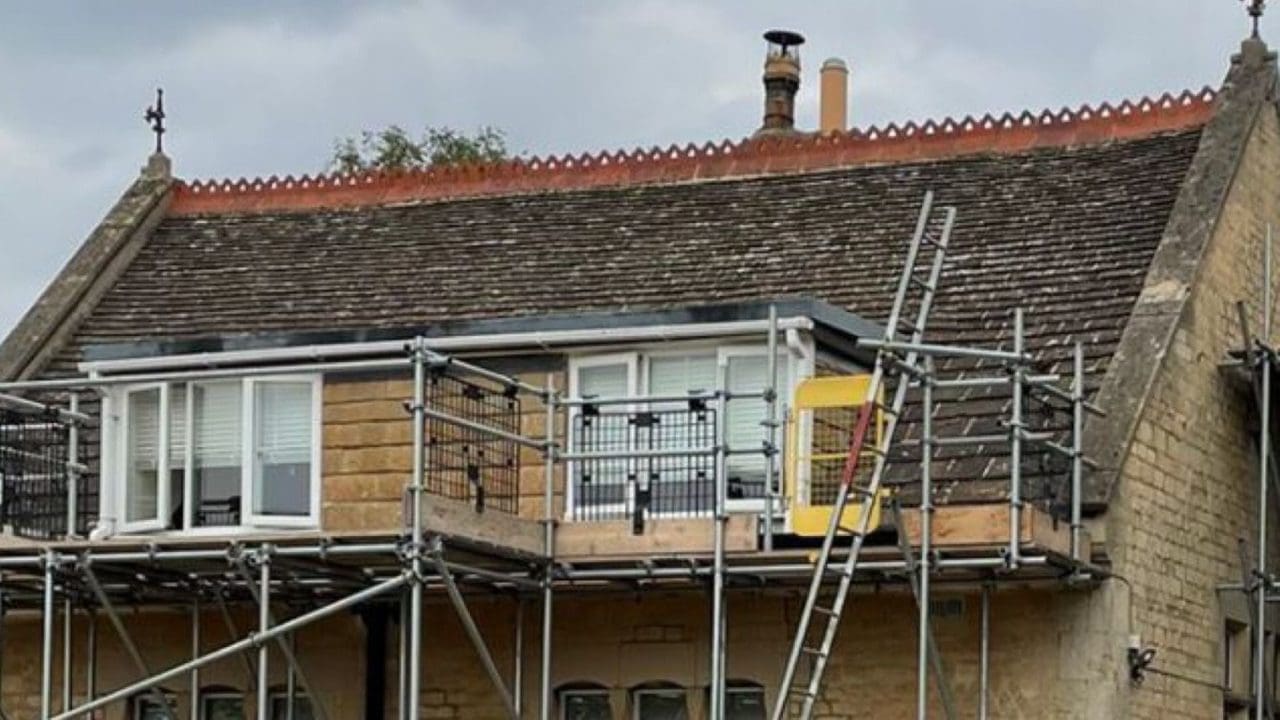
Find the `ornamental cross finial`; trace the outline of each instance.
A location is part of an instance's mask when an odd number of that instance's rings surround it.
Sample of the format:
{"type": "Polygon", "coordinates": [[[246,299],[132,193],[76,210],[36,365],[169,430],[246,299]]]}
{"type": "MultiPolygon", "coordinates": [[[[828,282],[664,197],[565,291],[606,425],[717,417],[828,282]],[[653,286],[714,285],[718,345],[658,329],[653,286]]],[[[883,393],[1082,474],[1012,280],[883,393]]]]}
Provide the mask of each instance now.
{"type": "Polygon", "coordinates": [[[1244,0],[1247,12],[1251,19],[1252,23],[1252,37],[1256,38],[1259,37],[1259,21],[1265,10],[1266,4],[1266,0],[1244,0]]]}
{"type": "Polygon", "coordinates": [[[144,120],[149,123],[152,131],[155,135],[155,153],[159,154],[163,152],[162,145],[162,137],[166,130],[164,124],[164,120],[166,116],[163,105],[163,89],[157,88],[156,101],[154,106],[148,107],[144,115],[144,120]]]}

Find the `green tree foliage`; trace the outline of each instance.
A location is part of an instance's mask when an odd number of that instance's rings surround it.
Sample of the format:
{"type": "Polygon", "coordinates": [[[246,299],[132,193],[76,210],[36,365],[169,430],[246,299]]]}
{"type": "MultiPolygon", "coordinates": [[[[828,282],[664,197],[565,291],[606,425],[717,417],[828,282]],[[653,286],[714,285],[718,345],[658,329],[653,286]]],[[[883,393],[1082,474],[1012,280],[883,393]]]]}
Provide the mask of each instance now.
{"type": "Polygon", "coordinates": [[[379,131],[364,131],[359,138],[347,137],[335,140],[330,170],[349,173],[373,170],[410,170],[442,165],[480,163],[503,160],[509,157],[504,134],[501,130],[488,126],[481,127],[473,135],[445,127],[427,127],[420,138],[416,139],[399,126],[393,125],[379,131]]]}

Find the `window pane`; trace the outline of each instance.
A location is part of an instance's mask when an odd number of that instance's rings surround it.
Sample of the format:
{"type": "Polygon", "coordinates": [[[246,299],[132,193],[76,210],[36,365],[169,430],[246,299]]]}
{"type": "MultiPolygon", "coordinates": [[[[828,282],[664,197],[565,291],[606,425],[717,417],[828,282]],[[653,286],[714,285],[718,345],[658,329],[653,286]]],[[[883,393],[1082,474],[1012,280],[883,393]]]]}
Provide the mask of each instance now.
{"type": "MultiPolygon", "coordinates": [[[[294,698],[294,710],[292,720],[313,720],[313,716],[309,698],[299,695],[294,698]]],[[[274,695],[271,700],[271,720],[289,720],[287,698],[283,695],[274,695]]]]}
{"type": "MultiPolygon", "coordinates": [[[[733,450],[763,448],[763,443],[767,438],[767,430],[763,424],[767,416],[764,401],[758,398],[743,398],[729,403],[727,410],[728,442],[733,450]]],[[[761,454],[736,454],[729,457],[727,463],[729,482],[728,492],[730,499],[764,497],[765,457],[761,454]]],[[[768,383],[767,355],[731,355],[728,359],[728,384],[732,393],[758,393],[763,391],[768,383]]],[[[779,363],[779,377],[784,376],[780,358],[779,363]]]]}
{"type": "Polygon", "coordinates": [[[187,401],[185,384],[170,385],[169,394],[169,419],[168,423],[169,441],[169,504],[171,509],[166,527],[170,529],[181,529],[183,525],[184,505],[185,461],[187,443],[186,432],[186,419],[187,401]]]}
{"type": "Polygon", "coordinates": [[[628,365],[624,363],[607,365],[584,366],[578,369],[578,392],[581,397],[598,397],[602,398],[625,397],[630,395],[628,379],[629,371],[628,365]]]}
{"type": "Polygon", "coordinates": [[[687,710],[684,691],[672,690],[674,691],[644,691],[637,693],[637,720],[687,720],[687,710]]]}
{"type": "Polygon", "coordinates": [[[169,701],[170,713],[167,714],[162,706],[151,696],[144,696],[134,699],[134,706],[135,709],[134,716],[137,720],[170,720],[171,717],[176,718],[177,716],[172,700],[169,701]]]}
{"type": "Polygon", "coordinates": [[[159,512],[159,469],[160,389],[155,389],[133,392],[127,396],[126,500],[126,521],[157,520],[159,512]]]}
{"type": "Polygon", "coordinates": [[[563,714],[564,720],[611,720],[612,713],[608,695],[601,692],[566,692],[562,694],[563,714]]]}
{"type": "Polygon", "coordinates": [[[312,384],[308,382],[262,382],[255,385],[254,500],[256,513],[269,515],[306,516],[310,514],[312,422],[312,384]]]}
{"type": "Polygon", "coordinates": [[[205,697],[202,701],[202,720],[244,720],[244,703],[242,697],[225,695],[205,697]]]}
{"type": "Polygon", "coordinates": [[[725,720],[765,720],[766,716],[763,691],[758,689],[742,690],[731,689],[726,693],[725,708],[725,720]]]}
{"type": "Polygon", "coordinates": [[[194,523],[198,526],[237,525],[240,521],[242,434],[242,390],[239,382],[195,385],[193,390],[194,414],[193,483],[192,492],[195,504],[194,523]]]}
{"type": "Polygon", "coordinates": [[[717,364],[715,354],[653,357],[649,363],[649,395],[683,395],[693,391],[712,391],[716,389],[717,364]]]}
{"type": "MultiPolygon", "coordinates": [[[[583,462],[580,471],[585,479],[575,490],[575,503],[582,506],[619,505],[626,501],[628,476],[626,459],[583,462]]],[[[578,367],[578,392],[581,397],[613,398],[630,396],[629,367],[627,363],[578,367]]],[[[618,451],[627,449],[629,443],[628,424],[615,416],[605,415],[592,420],[594,427],[591,431],[584,431],[581,451],[618,451]]],[[[622,406],[604,408],[605,413],[622,411],[622,406]]]]}

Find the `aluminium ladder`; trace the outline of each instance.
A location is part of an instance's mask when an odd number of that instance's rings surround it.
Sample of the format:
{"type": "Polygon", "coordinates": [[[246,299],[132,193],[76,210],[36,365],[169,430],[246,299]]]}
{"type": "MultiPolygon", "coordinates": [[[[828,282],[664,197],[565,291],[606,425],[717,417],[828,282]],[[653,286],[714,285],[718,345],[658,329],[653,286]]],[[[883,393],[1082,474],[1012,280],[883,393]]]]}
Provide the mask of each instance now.
{"type": "Polygon", "coordinates": [[[908,393],[909,377],[901,377],[888,408],[877,402],[888,373],[917,373],[918,352],[915,347],[920,345],[941,274],[956,212],[954,207],[944,207],[940,230],[931,231],[934,220],[933,194],[930,190],[924,197],[877,356],[866,397],[853,428],[840,483],[789,654],[772,715],[773,720],[784,720],[793,702],[800,701],[799,719],[808,720],[812,717],[825,669],[837,634],[846,599],[853,581],[874,505],[878,500],[891,442],[908,393]],[[859,459],[863,452],[872,452],[876,461],[866,486],[854,485],[859,459]],[[885,430],[873,449],[864,449],[877,411],[887,416],[885,430]],[[829,573],[837,572],[838,584],[832,606],[822,605],[819,600],[829,573]],[[852,537],[846,556],[832,569],[836,538],[843,535],[852,537]],[[861,508],[854,527],[842,525],[843,513],[855,495],[861,508]],[[797,671],[803,656],[812,660],[808,680],[798,680],[797,671]],[[809,638],[815,615],[819,616],[820,644],[811,646],[809,638]],[[909,339],[903,358],[895,352],[901,328],[909,339]],[[902,319],[912,309],[906,306],[915,301],[913,319],[902,319]]]}

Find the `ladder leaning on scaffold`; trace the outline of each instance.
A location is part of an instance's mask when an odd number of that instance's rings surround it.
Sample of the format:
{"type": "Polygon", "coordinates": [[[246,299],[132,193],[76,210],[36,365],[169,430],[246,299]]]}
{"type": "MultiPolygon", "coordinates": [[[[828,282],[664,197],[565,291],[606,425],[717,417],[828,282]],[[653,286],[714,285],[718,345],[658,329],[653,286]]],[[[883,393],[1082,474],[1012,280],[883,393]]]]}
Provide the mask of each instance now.
{"type": "Polygon", "coordinates": [[[941,274],[956,212],[954,207],[945,207],[940,230],[930,230],[934,222],[933,192],[929,190],[924,198],[877,356],[866,397],[853,428],[840,483],[831,512],[831,518],[819,552],[772,713],[773,720],[782,720],[794,701],[801,702],[799,718],[807,720],[812,717],[825,669],[836,637],[847,596],[854,578],[875,502],[878,502],[888,453],[910,384],[905,377],[898,383],[888,408],[879,402],[887,374],[915,369],[919,354],[910,347],[920,345],[941,274]],[[838,583],[833,602],[829,607],[819,602],[836,547],[836,538],[842,535],[851,536],[851,545],[838,566],[838,583]],[[874,455],[874,466],[866,485],[855,486],[859,459],[865,451],[874,455]],[[886,416],[884,431],[873,450],[865,449],[877,411],[886,416]],[[842,524],[845,509],[855,495],[861,507],[853,527],[842,524]],[[815,616],[821,616],[818,646],[809,645],[810,630],[815,616]],[[802,657],[808,657],[812,663],[807,681],[798,680],[797,673],[802,657]],[[894,348],[901,328],[910,339],[905,354],[899,355],[894,348]],[[914,296],[918,300],[912,320],[903,319],[914,296]]]}

